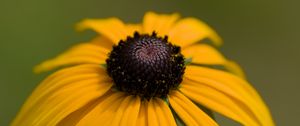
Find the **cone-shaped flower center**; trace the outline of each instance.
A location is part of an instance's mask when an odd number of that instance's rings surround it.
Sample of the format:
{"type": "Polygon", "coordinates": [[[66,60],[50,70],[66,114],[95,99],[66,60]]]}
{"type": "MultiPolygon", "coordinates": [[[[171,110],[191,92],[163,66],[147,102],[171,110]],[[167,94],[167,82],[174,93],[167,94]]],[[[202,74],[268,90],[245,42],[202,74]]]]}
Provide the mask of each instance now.
{"type": "Polygon", "coordinates": [[[144,98],[159,97],[164,97],[168,94],[171,89],[176,89],[181,82],[185,67],[184,64],[184,58],[180,51],[180,47],[173,45],[168,42],[167,36],[163,38],[159,37],[154,33],[151,35],[145,34],[141,35],[135,32],[134,37],[128,37],[125,42],[121,40],[118,45],[113,47],[113,49],[109,55],[109,58],[106,60],[107,64],[107,72],[112,78],[117,89],[128,93],[134,95],[138,95],[144,98]]]}

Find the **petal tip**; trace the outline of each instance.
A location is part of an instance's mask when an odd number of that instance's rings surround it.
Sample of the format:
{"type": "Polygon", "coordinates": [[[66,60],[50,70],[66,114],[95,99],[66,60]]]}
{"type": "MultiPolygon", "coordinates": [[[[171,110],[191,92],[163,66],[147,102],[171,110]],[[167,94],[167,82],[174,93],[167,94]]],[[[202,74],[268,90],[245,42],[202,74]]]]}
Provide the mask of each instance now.
{"type": "MultiPolygon", "coordinates": [[[[39,64],[38,65],[34,66],[34,68],[33,68],[33,73],[38,74],[45,72],[49,70],[49,68],[47,68],[47,66],[45,65],[46,63],[44,62],[39,64]]],[[[48,63],[47,64],[48,64],[48,63]]]]}
{"type": "Polygon", "coordinates": [[[86,30],[88,28],[87,25],[89,21],[89,19],[85,19],[79,22],[80,23],[75,24],[75,30],[79,32],[86,30]]]}

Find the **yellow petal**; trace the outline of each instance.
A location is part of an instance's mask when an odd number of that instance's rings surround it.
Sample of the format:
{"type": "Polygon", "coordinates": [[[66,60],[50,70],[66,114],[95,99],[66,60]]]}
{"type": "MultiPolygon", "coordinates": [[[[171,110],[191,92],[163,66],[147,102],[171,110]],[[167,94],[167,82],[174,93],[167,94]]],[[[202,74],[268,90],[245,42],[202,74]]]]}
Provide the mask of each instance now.
{"type": "Polygon", "coordinates": [[[197,19],[193,18],[184,18],[186,19],[179,20],[175,25],[170,31],[168,34],[169,38],[171,42],[182,47],[185,47],[194,43],[198,42],[203,39],[208,38],[214,42],[214,44],[219,46],[220,45],[222,44],[222,40],[221,39],[216,32],[205,23],[197,19]]]}
{"type": "Polygon", "coordinates": [[[158,14],[157,14],[153,12],[149,12],[145,14],[143,21],[143,29],[144,33],[146,33],[150,34],[154,31],[158,33],[158,35],[163,36],[167,35],[167,34],[173,25],[177,20],[179,18],[179,14],[176,13],[168,15],[158,14]]]}
{"type": "Polygon", "coordinates": [[[154,98],[155,109],[155,113],[157,117],[159,125],[162,126],[176,126],[176,122],[171,111],[169,107],[162,99],[158,98],[154,98]]]}
{"type": "Polygon", "coordinates": [[[89,43],[94,44],[101,47],[105,48],[105,49],[110,51],[110,49],[111,51],[114,44],[113,42],[106,37],[104,36],[98,36],[96,37],[89,42],[89,43]]]}
{"type": "Polygon", "coordinates": [[[135,32],[141,33],[142,31],[142,25],[140,24],[126,24],[126,29],[129,36],[133,36],[134,35],[134,31],[135,32]]]}
{"type": "Polygon", "coordinates": [[[108,52],[110,51],[106,49],[106,48],[89,43],[81,43],[83,44],[76,45],[62,54],[54,58],[43,62],[35,67],[34,71],[38,73],[54,69],[58,67],[71,65],[86,64],[96,64],[101,65],[99,64],[104,64],[107,57],[108,52]]]}
{"type": "Polygon", "coordinates": [[[231,99],[227,97],[223,94],[212,89],[207,87],[202,86],[204,85],[198,86],[189,86],[182,84],[182,88],[179,90],[181,91],[190,98],[198,103],[199,103],[214,111],[218,112],[241,123],[242,124],[248,126],[258,126],[259,124],[255,119],[251,119],[247,112],[246,112],[236,105],[231,99]]]}
{"type": "Polygon", "coordinates": [[[231,62],[230,60],[226,62],[225,65],[224,65],[227,70],[236,75],[242,78],[246,79],[246,77],[244,71],[242,69],[236,62],[232,61],[231,62]]]}
{"type": "MultiPolygon", "coordinates": [[[[59,71],[53,74],[48,77],[39,85],[28,99],[29,100],[26,100],[31,102],[26,102],[23,106],[19,115],[21,115],[25,113],[25,111],[29,111],[30,108],[33,108],[34,105],[38,103],[38,100],[42,100],[42,97],[46,97],[44,96],[51,93],[51,91],[54,91],[59,88],[63,85],[67,83],[69,83],[83,79],[89,78],[96,75],[94,73],[98,72],[99,71],[104,71],[100,69],[99,70],[99,66],[93,65],[79,65],[81,66],[72,67],[65,69],[59,71]]],[[[103,76],[103,78],[98,78],[104,80],[108,77],[103,76]]]]}
{"type": "Polygon", "coordinates": [[[169,100],[172,107],[179,116],[184,122],[187,125],[196,126],[218,126],[218,124],[210,117],[198,107],[187,98],[183,95],[177,91],[173,91],[169,96],[169,100]]]}
{"type": "Polygon", "coordinates": [[[101,96],[108,91],[112,87],[112,83],[109,77],[105,75],[106,71],[102,68],[98,66],[94,65],[85,65],[83,66],[79,66],[60,71],[49,77],[51,80],[44,81],[32,94],[26,102],[12,124],[14,126],[23,126],[55,125],[71,113],[86,105],[91,101],[101,96]],[[84,69],[91,71],[89,72],[80,74],[76,73],[70,74],[69,71],[80,71],[84,69]],[[66,74],[70,75],[60,79],[60,76],[64,76],[66,74]]]}
{"type": "Polygon", "coordinates": [[[112,126],[135,126],[137,121],[140,106],[141,98],[140,100],[139,96],[134,96],[130,95],[132,96],[127,96],[124,100],[121,105],[118,109],[117,113],[116,113],[111,125],[112,126]]]}
{"type": "Polygon", "coordinates": [[[204,44],[195,44],[185,48],[182,48],[182,53],[185,57],[186,58],[192,58],[192,63],[202,64],[217,65],[223,65],[227,62],[225,58],[224,58],[222,54],[212,47],[208,45],[204,44]]]}
{"type": "Polygon", "coordinates": [[[126,96],[124,93],[120,92],[115,92],[110,95],[106,95],[103,99],[103,100],[98,103],[100,104],[98,104],[79,121],[76,126],[96,126],[100,124],[103,125],[107,124],[105,125],[111,124],[112,120],[112,117],[113,119],[115,115],[122,102],[126,97],[126,96]]]}
{"type": "Polygon", "coordinates": [[[146,100],[144,100],[141,102],[140,109],[137,121],[136,126],[147,126],[148,124],[148,119],[147,114],[148,116],[147,112],[148,106],[148,101],[146,100]]]}
{"type": "Polygon", "coordinates": [[[209,108],[221,113],[241,123],[255,125],[254,123],[260,124],[264,126],[274,126],[270,113],[262,100],[258,94],[251,85],[239,77],[235,76],[232,74],[228,73],[218,70],[202,67],[196,66],[186,66],[185,77],[190,80],[195,81],[198,85],[191,87],[192,82],[182,83],[182,87],[181,91],[183,92],[192,99],[204,105],[209,108]],[[199,98],[201,94],[203,98],[199,98]],[[238,113],[232,113],[236,111],[238,113]]]}
{"type": "Polygon", "coordinates": [[[89,112],[75,125],[78,126],[96,126],[100,124],[102,125],[110,123],[112,119],[115,115],[114,115],[120,106],[122,102],[126,97],[126,96],[124,93],[120,92],[113,92],[112,94],[104,96],[103,100],[102,100],[89,112]]]}
{"type": "MultiPolygon", "coordinates": [[[[95,37],[97,38],[92,39],[90,43],[92,43],[99,46],[103,47],[108,50],[112,50],[112,48],[114,44],[111,40],[104,36],[100,36],[102,35],[95,37]]],[[[125,29],[126,27],[126,32],[127,32],[129,36],[133,36],[135,31],[136,32],[137,32],[141,33],[142,31],[142,25],[140,24],[126,24],[125,29]]]]}
{"type": "Polygon", "coordinates": [[[147,114],[148,120],[147,118],[148,122],[148,125],[151,126],[159,126],[159,121],[157,120],[159,120],[156,115],[155,106],[156,108],[155,103],[156,102],[152,99],[150,99],[148,103],[147,113],[148,115],[147,114]]]}
{"type": "Polygon", "coordinates": [[[117,44],[120,40],[124,40],[129,35],[127,32],[125,25],[122,21],[117,18],[109,18],[107,19],[86,19],[81,22],[77,25],[77,29],[80,30],[91,29],[108,38],[114,43],[117,44]]]}
{"type": "Polygon", "coordinates": [[[77,125],[78,126],[78,122],[83,118],[89,113],[96,108],[97,105],[102,102],[108,98],[109,95],[110,97],[113,93],[112,91],[108,91],[108,92],[99,98],[89,103],[77,110],[73,112],[66,117],[57,124],[57,126],[73,126],[77,125]]]}

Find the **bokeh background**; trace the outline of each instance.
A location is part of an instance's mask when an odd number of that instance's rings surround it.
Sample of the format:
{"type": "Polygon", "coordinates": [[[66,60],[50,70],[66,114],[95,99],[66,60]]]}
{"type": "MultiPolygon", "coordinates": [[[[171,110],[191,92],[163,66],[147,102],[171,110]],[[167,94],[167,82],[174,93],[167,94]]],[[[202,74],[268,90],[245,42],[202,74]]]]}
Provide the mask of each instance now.
{"type": "MultiPolygon", "coordinates": [[[[147,1],[135,0],[112,0],[108,1],[94,0],[4,0],[0,0],[0,113],[0,125],[4,126],[8,125],[30,93],[47,74],[36,75],[32,73],[33,66],[42,61],[58,54],[72,45],[79,42],[86,41],[96,34],[92,32],[76,33],[74,30],[74,24],[84,18],[103,18],[113,16],[118,17],[128,22],[140,22],[145,12],[151,10],[163,13],[177,12],[181,13],[183,17],[190,16],[200,18],[215,28],[218,33],[223,37],[225,43],[221,50],[226,56],[240,63],[246,71],[249,80],[260,93],[272,111],[275,120],[278,126],[294,126],[299,124],[300,106],[299,95],[300,97],[300,72],[299,74],[300,56],[299,50],[300,42],[300,22],[299,9],[300,2],[295,0],[222,0],[216,1],[212,0],[208,1],[194,0],[195,1],[169,0],[162,1],[156,0],[147,1]]],[[[218,116],[217,119],[225,125],[232,126],[239,125],[229,120],[218,116]]]]}

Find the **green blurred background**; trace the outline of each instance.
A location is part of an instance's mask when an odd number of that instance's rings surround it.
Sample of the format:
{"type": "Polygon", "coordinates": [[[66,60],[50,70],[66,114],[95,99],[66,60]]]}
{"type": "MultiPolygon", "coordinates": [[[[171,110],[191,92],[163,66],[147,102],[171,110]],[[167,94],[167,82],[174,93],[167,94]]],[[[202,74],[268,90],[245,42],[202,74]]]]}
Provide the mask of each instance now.
{"type": "MultiPolygon", "coordinates": [[[[178,12],[185,16],[191,16],[200,18],[215,28],[225,41],[225,45],[220,49],[228,57],[240,63],[246,71],[249,80],[257,89],[261,94],[270,108],[272,112],[277,125],[284,126],[294,126],[299,124],[300,106],[299,98],[300,94],[299,67],[300,61],[299,57],[300,35],[300,22],[299,9],[300,2],[295,0],[262,0],[198,1],[186,1],[178,0],[172,1],[168,0],[164,1],[153,0],[149,1],[133,0],[113,0],[109,1],[91,0],[71,0],[67,1],[57,0],[0,0],[0,108],[0,126],[8,125],[17,112],[28,95],[47,74],[35,75],[32,72],[32,67],[38,63],[46,59],[54,56],[76,43],[87,40],[96,34],[90,31],[83,33],[76,33],[74,30],[74,24],[84,18],[103,18],[112,16],[116,16],[128,22],[140,22],[145,11],[152,10],[158,12],[178,12]]],[[[217,119],[225,125],[231,126],[237,124],[218,116],[217,119]]]]}

